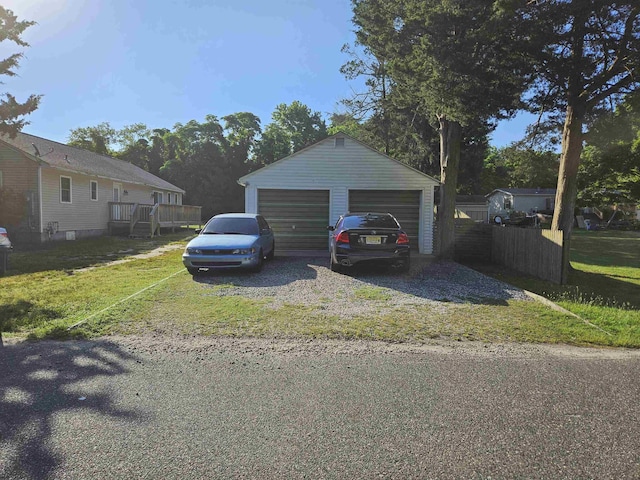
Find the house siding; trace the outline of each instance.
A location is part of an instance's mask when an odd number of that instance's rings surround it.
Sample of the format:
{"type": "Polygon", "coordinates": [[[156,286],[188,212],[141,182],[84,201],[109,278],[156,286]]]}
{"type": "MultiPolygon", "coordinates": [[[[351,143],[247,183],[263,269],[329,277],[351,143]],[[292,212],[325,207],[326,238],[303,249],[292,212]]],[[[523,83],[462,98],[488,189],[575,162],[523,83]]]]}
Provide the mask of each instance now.
{"type": "Polygon", "coordinates": [[[43,226],[46,232],[50,223],[57,222],[57,230],[60,234],[70,231],[80,232],[85,231],[106,231],[108,216],[108,202],[111,196],[111,191],[108,183],[103,179],[63,171],[48,167],[42,167],[42,178],[43,226]],[[71,178],[71,203],[61,203],[60,198],[60,176],[71,178]],[[91,201],[90,179],[98,182],[98,201],[91,201]]]}
{"type": "Polygon", "coordinates": [[[331,137],[285,159],[240,179],[245,182],[245,208],[248,213],[257,213],[257,189],[289,189],[330,190],[330,223],[335,223],[340,215],[348,211],[348,190],[421,190],[421,232],[422,244],[419,249],[423,253],[433,253],[433,189],[437,181],[405,166],[347,137],[345,138],[344,147],[335,147],[335,139],[331,137]]]}
{"type": "MultiPolygon", "coordinates": [[[[113,188],[115,184],[121,184],[122,190],[120,202],[128,203],[152,204],[151,191],[161,191],[150,187],[64,171],[49,167],[42,167],[42,175],[43,227],[46,232],[50,222],[57,223],[57,232],[53,238],[65,238],[65,232],[76,232],[76,237],[99,235],[108,233],[109,209],[108,204],[113,201],[113,188]],[[60,176],[69,177],[72,181],[72,203],[62,203],[60,199],[60,176]],[[91,181],[96,181],[98,185],[98,201],[91,200],[91,181]]],[[[162,191],[166,202],[168,191],[162,191]]]]}
{"type": "Polygon", "coordinates": [[[0,144],[0,170],[2,173],[2,189],[6,192],[19,195],[24,201],[22,208],[21,217],[18,224],[14,225],[2,225],[6,227],[12,227],[39,232],[40,228],[39,219],[40,221],[38,182],[38,164],[24,155],[20,152],[6,146],[0,144]]]}

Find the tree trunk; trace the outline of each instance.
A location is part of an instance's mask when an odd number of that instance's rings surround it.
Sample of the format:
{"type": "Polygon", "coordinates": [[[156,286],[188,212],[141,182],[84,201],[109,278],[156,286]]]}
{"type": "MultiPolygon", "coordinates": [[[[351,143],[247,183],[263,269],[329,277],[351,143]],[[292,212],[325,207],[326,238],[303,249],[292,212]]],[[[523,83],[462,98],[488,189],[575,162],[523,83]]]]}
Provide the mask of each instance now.
{"type": "Polygon", "coordinates": [[[453,259],[454,255],[455,227],[454,219],[455,213],[455,201],[461,148],[462,128],[458,122],[451,121],[443,117],[439,117],[441,182],[440,191],[440,203],[438,209],[439,256],[443,259],[453,259]]]}
{"type": "Polygon", "coordinates": [[[585,108],[581,106],[569,105],[567,109],[562,138],[562,147],[553,219],[551,229],[564,231],[563,254],[562,284],[566,283],[570,265],[569,253],[571,233],[574,220],[574,212],[577,193],[577,175],[582,149],[583,135],[582,130],[585,108]]]}

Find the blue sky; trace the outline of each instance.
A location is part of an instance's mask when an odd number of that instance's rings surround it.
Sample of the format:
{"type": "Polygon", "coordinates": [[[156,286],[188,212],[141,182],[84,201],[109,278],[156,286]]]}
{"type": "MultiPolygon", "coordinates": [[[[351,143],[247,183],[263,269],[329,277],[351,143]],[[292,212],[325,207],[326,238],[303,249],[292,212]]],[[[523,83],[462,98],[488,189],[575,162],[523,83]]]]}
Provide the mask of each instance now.
{"type": "MultiPolygon", "coordinates": [[[[7,41],[0,44],[0,57],[22,50],[25,55],[16,77],[4,79],[4,89],[23,101],[31,93],[44,94],[39,110],[30,115],[25,132],[65,143],[71,129],[108,122],[117,129],[135,123],[145,123],[149,128],[168,127],[194,119],[201,122],[208,113],[220,117],[240,111],[249,111],[261,117],[263,127],[271,121],[271,115],[276,105],[298,100],[326,116],[341,109],[339,101],[361,88],[361,82],[345,80],[338,68],[349,59],[340,51],[343,44],[353,42],[350,0],[0,0],[0,4],[13,11],[22,20],[33,20],[38,23],[27,30],[23,37],[31,46],[27,49],[18,49],[7,41]]],[[[522,119],[501,123],[493,136],[493,145],[502,146],[522,137],[526,123],[522,119]]]]}

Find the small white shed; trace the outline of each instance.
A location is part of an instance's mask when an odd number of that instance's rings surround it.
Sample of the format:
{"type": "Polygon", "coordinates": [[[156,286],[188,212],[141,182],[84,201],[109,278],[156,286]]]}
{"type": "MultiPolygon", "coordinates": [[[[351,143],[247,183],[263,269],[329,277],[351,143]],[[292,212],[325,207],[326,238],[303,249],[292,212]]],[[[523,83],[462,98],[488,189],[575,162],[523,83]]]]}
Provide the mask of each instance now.
{"type": "Polygon", "coordinates": [[[497,215],[504,215],[514,211],[528,213],[547,211],[553,211],[555,204],[556,189],[546,188],[503,188],[497,189],[486,195],[488,207],[488,214],[490,222],[497,215]]]}
{"type": "Polygon", "coordinates": [[[327,225],[333,225],[341,215],[347,212],[389,212],[396,217],[409,236],[411,243],[420,253],[433,254],[434,188],[440,184],[437,180],[381,153],[345,134],[339,133],[332,136],[239,179],[238,183],[245,187],[245,212],[250,213],[260,213],[268,220],[274,231],[278,248],[307,250],[326,249],[328,245],[327,225]]]}

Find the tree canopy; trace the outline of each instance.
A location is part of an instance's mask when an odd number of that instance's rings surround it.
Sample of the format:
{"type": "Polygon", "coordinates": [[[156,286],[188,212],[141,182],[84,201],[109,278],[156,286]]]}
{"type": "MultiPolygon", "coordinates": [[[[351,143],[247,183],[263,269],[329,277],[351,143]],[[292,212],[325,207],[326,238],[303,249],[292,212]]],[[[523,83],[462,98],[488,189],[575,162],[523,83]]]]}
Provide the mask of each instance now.
{"type": "MultiPolygon", "coordinates": [[[[37,109],[41,98],[41,95],[30,95],[27,100],[21,103],[11,93],[5,92],[0,95],[0,132],[14,137],[28,122],[23,118],[37,109]]],[[[21,37],[24,31],[36,23],[31,21],[19,21],[12,11],[0,6],[0,42],[9,41],[21,47],[29,46],[21,37]]],[[[23,57],[23,53],[15,53],[0,61],[0,76],[15,77],[19,62],[23,57]]]]}
{"type": "Polygon", "coordinates": [[[582,154],[578,175],[578,188],[577,203],[582,206],[591,206],[603,207],[623,203],[640,203],[640,91],[627,96],[614,112],[609,112],[599,117],[591,126],[586,136],[586,146],[582,154]]]}
{"type": "Polygon", "coordinates": [[[310,108],[298,101],[294,101],[290,105],[282,104],[277,105],[272,115],[272,122],[266,126],[255,149],[255,161],[260,165],[266,165],[274,162],[321,140],[328,136],[326,124],[319,112],[312,112],[310,108]]]}
{"type": "MultiPolygon", "coordinates": [[[[453,237],[455,206],[462,147],[465,142],[477,146],[483,136],[471,134],[479,128],[485,131],[485,143],[490,120],[507,116],[521,106],[520,97],[531,79],[531,64],[527,55],[528,44],[518,32],[519,25],[504,7],[505,1],[476,0],[464,2],[449,0],[353,0],[354,21],[357,44],[373,61],[353,61],[342,68],[350,75],[360,74],[369,75],[368,86],[371,94],[384,90],[384,98],[378,94],[378,101],[382,102],[383,126],[389,126],[389,102],[400,108],[411,108],[414,118],[421,118],[437,128],[439,134],[440,198],[438,211],[440,256],[447,257],[453,256],[453,237]]],[[[475,163],[481,167],[482,156],[478,156],[475,163]]],[[[479,175],[479,169],[469,169],[479,175]]],[[[417,141],[423,132],[418,131],[417,141]]]]}

